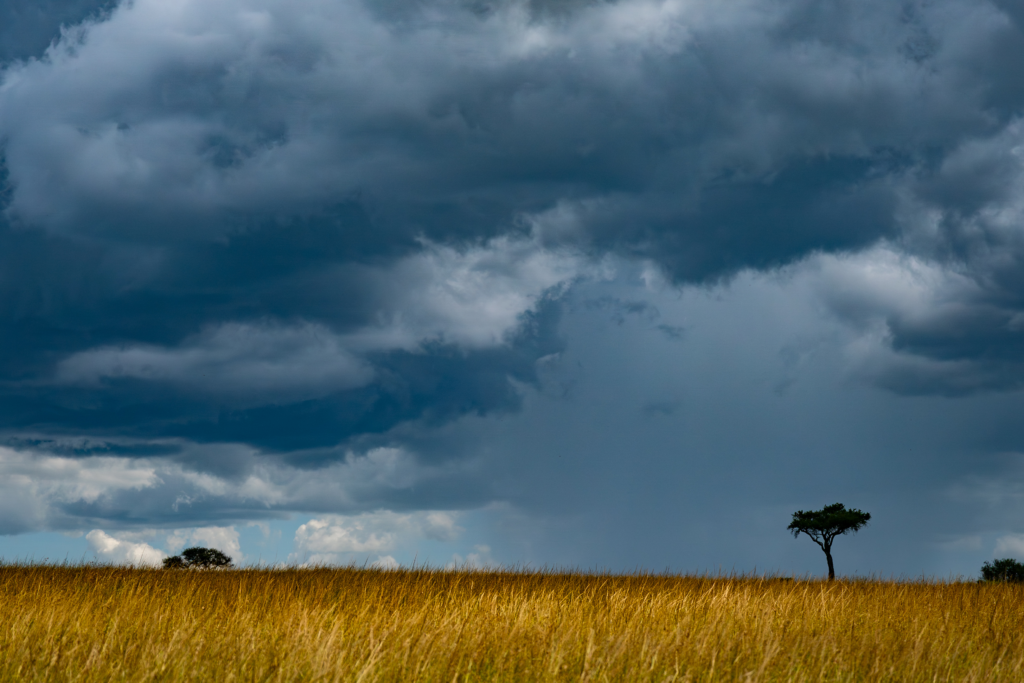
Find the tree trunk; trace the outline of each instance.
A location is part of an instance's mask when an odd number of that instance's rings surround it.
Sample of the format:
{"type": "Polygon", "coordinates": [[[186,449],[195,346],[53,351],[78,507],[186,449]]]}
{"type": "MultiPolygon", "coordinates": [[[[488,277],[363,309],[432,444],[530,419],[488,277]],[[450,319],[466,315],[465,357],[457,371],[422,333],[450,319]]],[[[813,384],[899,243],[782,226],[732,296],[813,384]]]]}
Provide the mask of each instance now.
{"type": "Polygon", "coordinates": [[[835,574],[834,570],[833,559],[829,550],[825,550],[827,560],[828,568],[828,580],[835,580],[835,574]]]}

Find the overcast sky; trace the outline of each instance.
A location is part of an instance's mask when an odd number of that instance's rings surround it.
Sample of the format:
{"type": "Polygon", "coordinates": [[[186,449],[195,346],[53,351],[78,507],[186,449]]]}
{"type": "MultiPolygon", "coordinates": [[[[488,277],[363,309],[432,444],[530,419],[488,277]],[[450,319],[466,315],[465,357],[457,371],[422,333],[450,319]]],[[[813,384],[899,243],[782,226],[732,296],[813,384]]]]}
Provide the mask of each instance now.
{"type": "Polygon", "coordinates": [[[986,559],[1024,556],[1024,10],[1020,0],[257,0],[0,0],[0,557],[154,563],[192,543],[220,547],[241,562],[552,566],[601,570],[825,572],[820,549],[785,532],[792,512],[838,502],[873,513],[868,528],[835,544],[838,573],[883,576],[974,576],[986,559]]]}

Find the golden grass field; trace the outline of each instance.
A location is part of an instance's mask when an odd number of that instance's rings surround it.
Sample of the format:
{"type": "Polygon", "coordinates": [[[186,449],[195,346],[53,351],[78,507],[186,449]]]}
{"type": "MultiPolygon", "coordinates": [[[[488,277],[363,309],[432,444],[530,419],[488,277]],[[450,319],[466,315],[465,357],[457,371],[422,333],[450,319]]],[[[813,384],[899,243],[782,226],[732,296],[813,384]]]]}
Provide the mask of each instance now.
{"type": "Polygon", "coordinates": [[[773,579],[414,570],[315,569],[200,571],[168,571],[109,567],[0,565],[0,681],[16,681],[760,681],[1024,681],[1024,586],[968,583],[832,582],[773,579]]]}

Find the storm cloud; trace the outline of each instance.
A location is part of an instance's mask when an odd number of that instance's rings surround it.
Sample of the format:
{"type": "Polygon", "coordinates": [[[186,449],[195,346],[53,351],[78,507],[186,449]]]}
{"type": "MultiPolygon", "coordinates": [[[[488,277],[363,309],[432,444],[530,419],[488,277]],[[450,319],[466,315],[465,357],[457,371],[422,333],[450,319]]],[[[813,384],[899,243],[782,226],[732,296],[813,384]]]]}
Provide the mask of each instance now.
{"type": "MultiPolygon", "coordinates": [[[[659,384],[655,368],[617,379],[593,367],[622,365],[655,334],[661,374],[687,385],[674,371],[715,338],[761,363],[708,359],[726,386],[745,386],[738,375],[773,376],[766,389],[779,402],[806,382],[860,406],[866,391],[897,413],[932,401],[1015,402],[1024,382],[1024,79],[1024,11],[1017,2],[746,1],[723,5],[689,0],[481,2],[461,1],[255,0],[26,3],[0,1],[0,322],[0,465],[28,482],[0,521],[1,531],[207,527],[300,514],[322,515],[302,527],[304,550],[338,559],[346,552],[315,540],[356,523],[328,515],[376,514],[373,524],[476,509],[569,520],[570,511],[520,487],[547,472],[552,482],[577,481],[550,463],[591,441],[587,421],[620,424],[589,403],[588,383],[617,400],[642,385],[615,452],[602,445],[573,471],[617,472],[614,460],[640,448],[667,449],[672,430],[649,432],[647,421],[680,421],[696,398],[659,384]],[[728,334],[708,335],[757,300],[771,302],[780,319],[761,319],[728,334]],[[671,303],[703,296],[725,303],[690,318],[671,303]],[[543,403],[565,420],[555,429],[534,412],[543,403]],[[631,331],[619,347],[595,320],[631,331]],[[110,472],[102,492],[71,484],[110,472]],[[772,338],[762,356],[746,339],[772,338]]],[[[988,443],[961,444],[935,457],[946,474],[920,490],[963,491],[994,475],[962,468],[971,454],[1012,459],[1020,440],[1008,426],[988,443]]],[[[93,535],[94,545],[112,557],[157,557],[146,539],[93,535]]],[[[653,563],[670,557],[606,545],[599,551],[536,556],[576,562],[641,554],[653,563]]],[[[735,449],[720,460],[754,472],[750,444],[719,437],[735,449]]],[[[805,425],[796,420],[775,458],[795,458],[805,425]]],[[[631,491],[599,494],[616,510],[651,485],[638,481],[631,491]]],[[[761,418],[724,403],[714,420],[756,423],[761,418]]],[[[713,442],[690,435],[690,460],[713,442]]],[[[384,542],[380,562],[395,559],[384,542]]]]}

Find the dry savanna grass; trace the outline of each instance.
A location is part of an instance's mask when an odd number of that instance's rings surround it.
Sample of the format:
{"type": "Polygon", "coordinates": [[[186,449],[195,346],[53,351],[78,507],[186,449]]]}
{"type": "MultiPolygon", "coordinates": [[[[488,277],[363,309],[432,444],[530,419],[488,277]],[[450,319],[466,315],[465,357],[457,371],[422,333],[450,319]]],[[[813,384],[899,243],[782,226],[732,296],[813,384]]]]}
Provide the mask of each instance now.
{"type": "Polygon", "coordinates": [[[329,569],[170,571],[109,567],[0,565],[0,680],[95,681],[666,681],[1024,681],[1024,586],[968,583],[834,582],[640,575],[624,576],[560,573],[329,569]]]}

